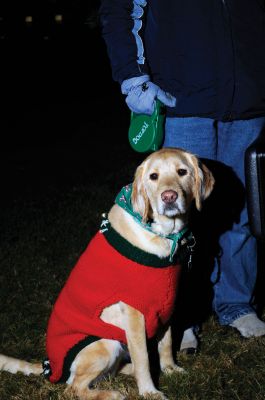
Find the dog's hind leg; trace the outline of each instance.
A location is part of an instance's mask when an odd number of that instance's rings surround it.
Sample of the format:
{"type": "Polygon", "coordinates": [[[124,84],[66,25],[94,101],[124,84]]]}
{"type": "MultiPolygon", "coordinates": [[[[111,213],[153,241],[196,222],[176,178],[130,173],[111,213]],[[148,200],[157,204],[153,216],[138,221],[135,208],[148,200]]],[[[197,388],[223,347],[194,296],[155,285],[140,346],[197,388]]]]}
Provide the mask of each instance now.
{"type": "Polygon", "coordinates": [[[92,388],[93,383],[94,383],[108,373],[111,373],[113,369],[116,370],[117,363],[119,363],[122,355],[123,350],[119,342],[111,340],[102,339],[87,346],[79,352],[72,364],[70,369],[71,373],[70,377],[67,382],[69,386],[68,390],[73,391],[76,396],[81,400],[123,400],[125,397],[117,391],[100,390],[92,388]]]}
{"type": "Polygon", "coordinates": [[[171,327],[168,327],[168,329],[164,331],[164,333],[158,344],[158,349],[160,361],[160,366],[162,371],[168,374],[175,371],[180,372],[184,372],[184,369],[178,366],[174,361],[172,350],[172,338],[171,327]]]}
{"type": "Polygon", "coordinates": [[[127,363],[129,364],[125,364],[119,371],[119,373],[126,375],[134,375],[133,364],[131,363],[127,363]]]}

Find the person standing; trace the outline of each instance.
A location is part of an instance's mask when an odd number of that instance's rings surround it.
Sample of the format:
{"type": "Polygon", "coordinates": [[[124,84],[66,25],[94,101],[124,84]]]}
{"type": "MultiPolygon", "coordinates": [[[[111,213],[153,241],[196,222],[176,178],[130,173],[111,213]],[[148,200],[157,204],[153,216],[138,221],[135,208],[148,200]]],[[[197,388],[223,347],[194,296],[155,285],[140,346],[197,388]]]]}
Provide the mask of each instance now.
{"type": "MultiPolygon", "coordinates": [[[[259,135],[265,125],[265,2],[261,0],[125,0],[102,0],[99,12],[103,37],[105,41],[112,69],[113,79],[119,83],[129,109],[137,113],[152,114],[156,98],[166,105],[165,147],[180,147],[208,160],[216,171],[217,190],[218,194],[230,194],[224,174],[231,175],[231,187],[235,185],[242,189],[233,194],[233,207],[238,209],[229,211],[230,220],[225,225],[221,217],[217,221],[222,225],[218,232],[219,251],[216,252],[211,279],[213,290],[213,308],[221,325],[226,325],[236,328],[243,337],[260,336],[265,335],[265,323],[257,317],[253,296],[257,274],[257,256],[256,239],[250,234],[244,191],[244,155],[247,148],[259,135]]],[[[198,342],[189,328],[184,334],[182,348],[196,346],[198,342]]],[[[220,213],[223,204],[219,204],[216,213],[220,213]]],[[[207,217],[206,206],[203,218],[207,217]]],[[[228,200],[227,207],[232,207],[228,200]]]]}

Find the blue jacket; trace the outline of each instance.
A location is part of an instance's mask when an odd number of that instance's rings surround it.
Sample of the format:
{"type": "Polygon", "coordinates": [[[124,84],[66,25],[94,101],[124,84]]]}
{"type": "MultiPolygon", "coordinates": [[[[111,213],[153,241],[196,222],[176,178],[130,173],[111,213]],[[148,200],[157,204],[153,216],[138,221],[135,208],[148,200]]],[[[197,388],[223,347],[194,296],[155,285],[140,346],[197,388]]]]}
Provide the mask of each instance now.
{"type": "Polygon", "coordinates": [[[101,27],[113,71],[113,78],[120,83],[126,79],[149,73],[154,82],[177,98],[176,108],[167,108],[168,116],[197,116],[223,120],[246,119],[265,115],[265,0],[102,0],[100,10],[101,27]]]}

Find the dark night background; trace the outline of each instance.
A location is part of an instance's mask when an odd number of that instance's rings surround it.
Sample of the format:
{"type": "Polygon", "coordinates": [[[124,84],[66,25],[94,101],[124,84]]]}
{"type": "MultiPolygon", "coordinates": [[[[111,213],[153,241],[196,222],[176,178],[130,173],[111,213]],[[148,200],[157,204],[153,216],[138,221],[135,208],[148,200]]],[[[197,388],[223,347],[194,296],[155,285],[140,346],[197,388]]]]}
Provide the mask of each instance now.
{"type": "Polygon", "coordinates": [[[26,1],[14,2],[5,0],[0,6],[0,94],[1,170],[2,190],[6,196],[12,196],[14,191],[22,189],[22,179],[38,178],[46,172],[52,174],[60,167],[70,162],[86,158],[88,163],[98,159],[101,151],[115,151],[116,145],[123,146],[131,154],[127,140],[127,133],[129,118],[129,112],[121,95],[119,85],[112,80],[110,67],[105,46],[101,34],[97,13],[100,1],[94,0],[76,0],[64,1],[58,0],[26,1]]]}

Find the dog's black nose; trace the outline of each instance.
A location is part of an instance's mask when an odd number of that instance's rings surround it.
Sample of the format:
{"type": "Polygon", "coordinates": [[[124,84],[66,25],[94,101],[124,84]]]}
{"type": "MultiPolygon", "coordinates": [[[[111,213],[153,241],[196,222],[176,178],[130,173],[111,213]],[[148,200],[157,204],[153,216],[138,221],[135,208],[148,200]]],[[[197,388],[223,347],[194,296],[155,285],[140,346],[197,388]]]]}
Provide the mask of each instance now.
{"type": "Polygon", "coordinates": [[[177,192],[173,190],[168,190],[164,191],[161,195],[162,201],[167,204],[174,203],[176,200],[178,196],[177,192]]]}

